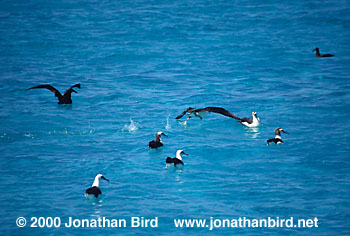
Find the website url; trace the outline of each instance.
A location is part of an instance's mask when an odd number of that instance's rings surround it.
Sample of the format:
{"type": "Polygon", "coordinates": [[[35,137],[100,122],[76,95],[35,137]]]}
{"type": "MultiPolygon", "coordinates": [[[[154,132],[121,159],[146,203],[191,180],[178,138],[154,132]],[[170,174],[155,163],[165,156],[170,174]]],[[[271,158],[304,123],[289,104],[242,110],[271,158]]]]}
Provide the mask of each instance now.
{"type": "Polygon", "coordinates": [[[318,218],[300,219],[294,219],[294,217],[287,218],[271,217],[266,218],[262,219],[250,219],[245,217],[241,217],[232,219],[221,219],[210,217],[210,220],[204,219],[174,219],[174,224],[176,228],[207,228],[212,231],[215,228],[278,228],[282,227],[289,228],[309,228],[318,227],[318,218]]]}

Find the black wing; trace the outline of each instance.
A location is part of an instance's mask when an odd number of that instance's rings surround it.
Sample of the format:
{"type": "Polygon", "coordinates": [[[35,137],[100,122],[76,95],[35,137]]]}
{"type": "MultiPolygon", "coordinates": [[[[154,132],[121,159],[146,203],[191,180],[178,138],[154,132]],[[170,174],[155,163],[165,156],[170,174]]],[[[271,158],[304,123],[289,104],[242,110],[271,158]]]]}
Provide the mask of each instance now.
{"type": "Polygon", "coordinates": [[[283,143],[283,141],[281,139],[277,138],[272,138],[274,139],[269,139],[267,140],[267,144],[268,146],[270,142],[274,142],[276,144],[279,142],[283,143]]]}
{"type": "Polygon", "coordinates": [[[167,157],[166,162],[167,163],[173,163],[173,159],[174,159],[176,158],[167,157]]]}
{"type": "Polygon", "coordinates": [[[54,93],[55,97],[58,97],[60,100],[62,97],[62,96],[60,92],[55,88],[52,86],[48,84],[43,84],[45,85],[40,85],[36,86],[26,89],[27,90],[35,89],[44,88],[49,90],[54,93]]]}
{"type": "Polygon", "coordinates": [[[253,122],[253,118],[242,118],[240,121],[240,123],[246,122],[250,124],[254,123],[253,122]]]}
{"type": "Polygon", "coordinates": [[[176,168],[177,163],[178,164],[184,165],[184,163],[180,160],[176,158],[172,158],[168,157],[167,156],[166,163],[173,163],[176,168]]]}
{"type": "Polygon", "coordinates": [[[190,107],[188,108],[175,118],[178,119],[182,118],[185,114],[191,110],[195,110],[196,109],[190,107]]]}
{"type": "Polygon", "coordinates": [[[207,112],[212,112],[221,114],[225,116],[227,116],[238,120],[242,120],[241,119],[230,112],[223,108],[217,107],[207,107],[203,110],[209,111],[207,112]]]}
{"type": "Polygon", "coordinates": [[[101,190],[97,187],[95,185],[94,187],[88,188],[85,193],[88,194],[95,194],[93,195],[97,198],[99,194],[102,194],[101,190]]]}
{"type": "Polygon", "coordinates": [[[163,144],[161,142],[151,141],[149,143],[149,148],[157,148],[163,146],[163,144]]]}
{"type": "Polygon", "coordinates": [[[75,87],[79,88],[80,90],[81,87],[79,82],[78,84],[76,84],[67,89],[64,93],[64,97],[67,93],[72,93],[73,91],[76,92],[72,89],[75,87]]]}

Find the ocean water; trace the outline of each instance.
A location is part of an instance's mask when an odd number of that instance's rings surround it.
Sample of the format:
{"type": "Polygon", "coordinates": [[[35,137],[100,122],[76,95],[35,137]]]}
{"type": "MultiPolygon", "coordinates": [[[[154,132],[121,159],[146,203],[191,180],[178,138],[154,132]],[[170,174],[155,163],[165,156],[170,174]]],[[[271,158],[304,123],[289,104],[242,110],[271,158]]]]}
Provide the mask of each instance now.
{"type": "Polygon", "coordinates": [[[0,230],[2,235],[267,235],[350,235],[350,135],[349,131],[350,95],[350,2],[345,0],[329,1],[253,1],[249,0],[233,1],[184,1],[137,0],[133,1],[22,1],[2,0],[0,11],[0,173],[1,193],[0,230]],[[176,228],[172,220],[192,218],[207,219],[211,217],[222,219],[279,217],[301,219],[318,218],[318,228],[176,228]],[[158,228],[30,228],[30,217],[60,217],[64,222],[70,217],[81,219],[95,219],[99,217],[130,219],[137,216],[148,218],[158,217],[158,228]],[[209,106],[223,107],[240,117],[250,117],[252,111],[257,111],[262,123],[258,128],[252,129],[244,127],[234,120],[217,114],[210,114],[201,121],[193,117],[186,125],[174,118],[189,106],[199,108],[209,106]],[[76,83],[82,83],[78,93],[72,95],[73,105],[58,105],[57,100],[49,90],[24,90],[29,87],[48,83],[62,91],[76,83]],[[84,193],[99,172],[111,180],[101,183],[102,201],[92,203],[85,200],[84,193]],[[182,149],[190,155],[184,157],[185,167],[181,170],[164,169],[166,156],[174,157],[177,149],[182,149]],[[161,150],[149,150],[147,145],[157,131],[162,131],[170,137],[163,138],[164,146],[161,150]],[[291,134],[282,136],[285,144],[266,146],[266,140],[274,137],[274,130],[280,126],[291,134]],[[319,46],[321,53],[336,54],[331,58],[315,58],[312,50],[319,46]],[[17,217],[25,217],[29,223],[21,229],[15,225],[17,217]]]}

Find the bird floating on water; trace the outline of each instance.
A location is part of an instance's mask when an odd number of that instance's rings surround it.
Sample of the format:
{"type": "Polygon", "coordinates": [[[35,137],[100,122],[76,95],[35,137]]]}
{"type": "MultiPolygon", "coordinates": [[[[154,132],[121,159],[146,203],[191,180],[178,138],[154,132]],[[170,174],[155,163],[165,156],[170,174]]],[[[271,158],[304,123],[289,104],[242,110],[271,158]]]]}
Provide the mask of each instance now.
{"type": "Polygon", "coordinates": [[[72,104],[71,93],[73,92],[77,93],[78,92],[73,89],[74,88],[76,87],[80,89],[81,88],[80,83],[79,83],[72,86],[64,92],[63,97],[62,95],[57,89],[52,86],[48,84],[40,85],[36,86],[26,89],[27,90],[43,88],[47,89],[54,93],[55,97],[57,97],[59,101],[58,104],[72,104]]]}
{"type": "Polygon", "coordinates": [[[249,127],[255,127],[259,125],[260,124],[260,120],[257,116],[257,112],[252,112],[252,118],[240,118],[223,108],[217,107],[209,107],[197,109],[189,107],[179,115],[175,118],[177,119],[181,119],[186,113],[188,113],[188,117],[184,123],[186,125],[188,120],[192,117],[198,117],[202,120],[203,120],[203,116],[211,112],[221,114],[228,117],[233,118],[237,120],[242,124],[249,127]]]}
{"type": "Polygon", "coordinates": [[[175,158],[167,157],[166,162],[166,168],[171,167],[184,166],[184,163],[183,163],[181,154],[186,155],[188,156],[189,155],[182,150],[177,150],[176,155],[176,157],[175,158]]]}
{"type": "Polygon", "coordinates": [[[239,118],[239,122],[243,125],[244,125],[248,127],[256,127],[260,125],[260,118],[258,117],[256,112],[252,112],[252,118],[239,118]]]}
{"type": "Polygon", "coordinates": [[[317,48],[313,49],[313,52],[316,51],[316,53],[315,57],[320,57],[318,58],[323,57],[332,57],[335,55],[331,54],[320,54],[319,48],[317,48]]]}
{"type": "Polygon", "coordinates": [[[85,192],[85,197],[88,198],[93,197],[98,198],[102,193],[99,187],[100,181],[100,179],[106,180],[108,182],[110,181],[101,174],[96,175],[96,176],[92,185],[92,187],[88,188],[85,192]]]}
{"type": "Polygon", "coordinates": [[[285,143],[282,140],[281,135],[280,131],[281,132],[288,134],[289,134],[289,133],[285,131],[281,128],[276,128],[275,131],[275,138],[271,139],[268,139],[267,142],[268,147],[270,143],[271,142],[275,142],[273,143],[278,144],[285,143]]]}
{"type": "Polygon", "coordinates": [[[161,131],[160,131],[156,133],[155,136],[155,140],[151,141],[150,141],[148,145],[150,149],[158,148],[163,146],[162,139],[161,141],[161,136],[163,136],[167,137],[169,136],[165,134],[161,131]]]}

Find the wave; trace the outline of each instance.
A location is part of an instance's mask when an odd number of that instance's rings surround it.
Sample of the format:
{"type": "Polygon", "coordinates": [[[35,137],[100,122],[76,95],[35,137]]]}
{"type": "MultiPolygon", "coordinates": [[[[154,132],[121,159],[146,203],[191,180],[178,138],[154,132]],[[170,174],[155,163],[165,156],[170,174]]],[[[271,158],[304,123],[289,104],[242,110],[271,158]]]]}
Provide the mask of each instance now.
{"type": "Polygon", "coordinates": [[[171,129],[171,126],[169,122],[169,116],[168,114],[167,121],[165,128],[167,131],[171,129]]]}
{"type": "Polygon", "coordinates": [[[139,124],[135,123],[130,117],[130,124],[125,124],[122,130],[123,132],[127,131],[130,132],[134,132],[138,130],[138,129],[137,125],[139,124]]]}

